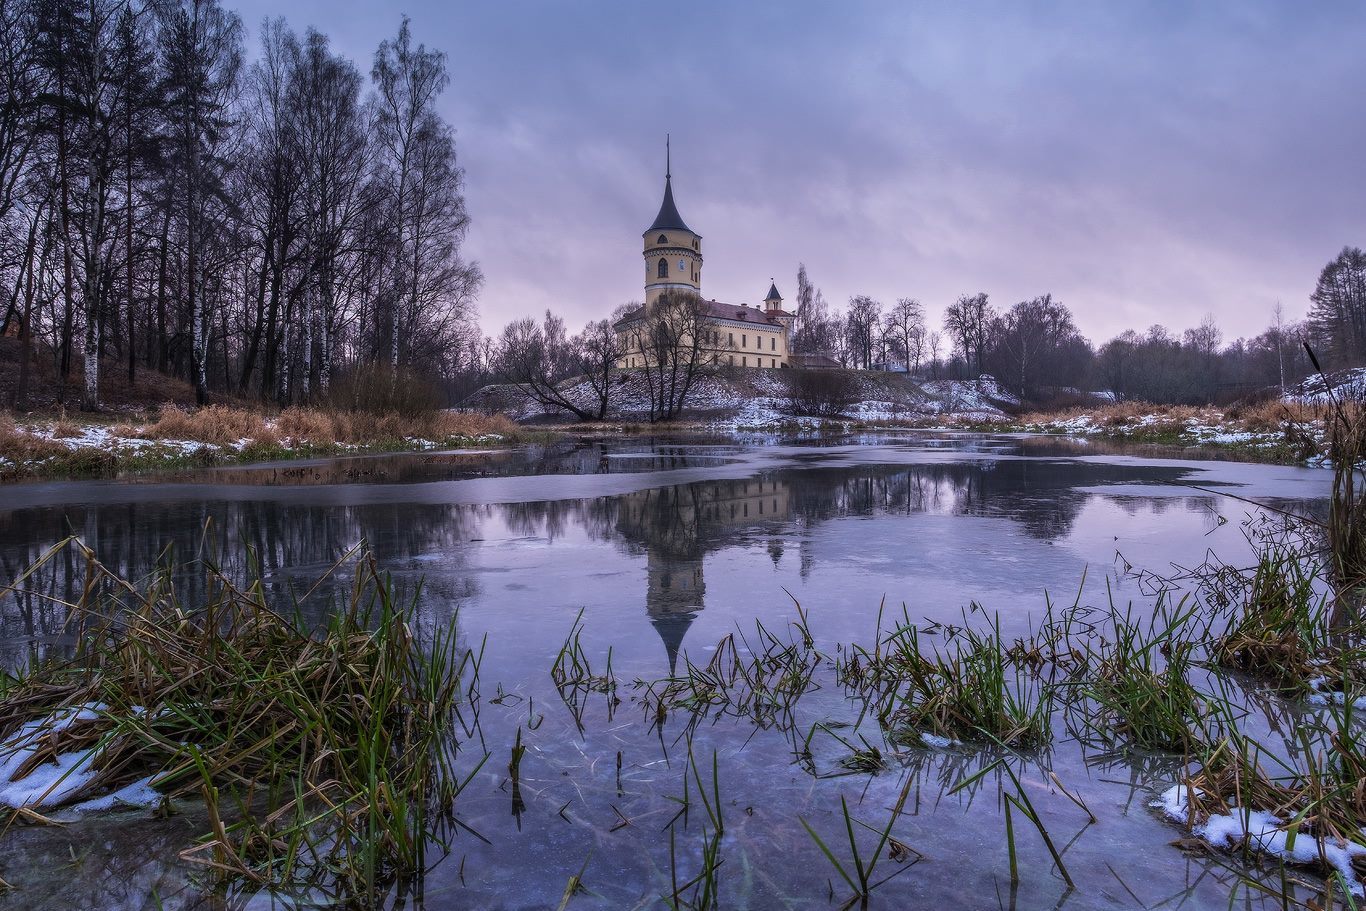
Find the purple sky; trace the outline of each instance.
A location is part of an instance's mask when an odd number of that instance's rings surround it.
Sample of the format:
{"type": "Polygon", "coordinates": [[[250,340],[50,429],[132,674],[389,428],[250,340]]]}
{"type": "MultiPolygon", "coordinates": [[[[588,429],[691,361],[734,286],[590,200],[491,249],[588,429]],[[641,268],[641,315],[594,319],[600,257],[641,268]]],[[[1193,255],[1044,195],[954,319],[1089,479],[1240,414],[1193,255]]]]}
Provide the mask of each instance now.
{"type": "MultiPolygon", "coordinates": [[[[1049,291],[1071,307],[1083,332],[1097,340],[1160,321],[1179,332],[1213,312],[1228,338],[1260,332],[1279,299],[1289,319],[1302,317],[1318,272],[1345,244],[1366,245],[1366,7],[1359,3],[1204,3],[924,4],[690,2],[677,15],[645,3],[453,3],[409,2],[416,38],[448,52],[453,79],[442,105],[457,131],[473,225],[466,249],[487,274],[479,306],[486,331],[550,306],[577,326],[643,294],[640,236],[660,205],[665,131],[673,133],[675,193],[682,216],[704,239],[706,297],[757,304],[773,277],[790,300],[799,260],[833,305],[863,292],[885,302],[917,296],[934,320],[959,293],[986,291],[998,307],[1049,291]]],[[[262,16],[285,13],[294,27],[317,26],[367,71],[375,43],[396,30],[401,9],[371,2],[225,0],[243,16],[254,42],[262,16]]]]}

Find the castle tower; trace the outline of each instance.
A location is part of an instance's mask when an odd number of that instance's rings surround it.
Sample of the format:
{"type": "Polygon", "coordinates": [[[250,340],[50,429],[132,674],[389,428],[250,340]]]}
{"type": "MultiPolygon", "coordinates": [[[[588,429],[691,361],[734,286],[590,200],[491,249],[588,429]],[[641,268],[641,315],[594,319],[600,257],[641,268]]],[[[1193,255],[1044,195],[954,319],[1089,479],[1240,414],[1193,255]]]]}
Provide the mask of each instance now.
{"type": "Polygon", "coordinates": [[[671,184],[671,165],[668,141],[666,137],[666,182],[661,207],[652,225],[643,232],[644,250],[646,303],[651,304],[665,291],[688,291],[699,295],[702,264],[701,237],[686,226],[675,204],[671,184]]]}
{"type": "Polygon", "coordinates": [[[783,310],[783,300],[776,286],[776,282],[771,282],[770,289],[764,300],[765,312],[771,314],[774,319],[785,328],[790,336],[797,317],[783,310]]]}

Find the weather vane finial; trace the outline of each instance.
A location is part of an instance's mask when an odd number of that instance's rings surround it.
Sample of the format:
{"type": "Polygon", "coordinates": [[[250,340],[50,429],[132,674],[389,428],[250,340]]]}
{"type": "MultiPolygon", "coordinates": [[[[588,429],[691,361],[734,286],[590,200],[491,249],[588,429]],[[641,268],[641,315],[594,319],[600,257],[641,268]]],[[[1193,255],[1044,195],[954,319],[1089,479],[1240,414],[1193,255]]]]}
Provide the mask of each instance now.
{"type": "Polygon", "coordinates": [[[671,179],[671,162],[670,139],[670,134],[666,132],[666,180],[671,179]]]}

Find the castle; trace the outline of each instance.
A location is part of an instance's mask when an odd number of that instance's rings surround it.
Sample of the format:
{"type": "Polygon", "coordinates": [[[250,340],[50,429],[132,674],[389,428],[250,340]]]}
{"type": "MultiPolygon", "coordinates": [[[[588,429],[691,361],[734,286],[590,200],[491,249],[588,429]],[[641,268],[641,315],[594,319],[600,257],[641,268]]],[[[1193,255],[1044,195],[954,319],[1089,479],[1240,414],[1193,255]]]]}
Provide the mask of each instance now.
{"type": "Polygon", "coordinates": [[[790,344],[797,316],[783,309],[783,299],[773,282],[761,306],[723,303],[701,297],[702,256],[701,235],[691,230],[683,220],[675,203],[671,183],[671,162],[666,148],[666,174],[663,200],[655,220],[642,234],[645,271],[645,306],[628,314],[613,326],[625,353],[617,365],[623,369],[645,366],[646,356],[640,337],[650,307],[665,293],[691,293],[699,297],[706,327],[701,344],[704,361],[708,366],[783,368],[791,366],[790,344]]]}

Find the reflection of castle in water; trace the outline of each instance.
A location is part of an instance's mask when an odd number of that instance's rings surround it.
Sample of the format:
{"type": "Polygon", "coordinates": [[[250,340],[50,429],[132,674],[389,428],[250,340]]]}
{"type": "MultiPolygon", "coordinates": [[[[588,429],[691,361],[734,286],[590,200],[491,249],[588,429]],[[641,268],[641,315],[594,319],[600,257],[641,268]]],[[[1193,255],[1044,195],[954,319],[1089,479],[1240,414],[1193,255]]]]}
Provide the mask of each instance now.
{"type": "Polygon", "coordinates": [[[790,487],[784,482],[768,476],[745,480],[721,481],[640,491],[622,496],[616,529],[631,544],[644,550],[647,570],[646,606],[649,619],[664,642],[672,674],[685,635],[697,612],[705,606],[704,559],[708,551],[720,548],[734,532],[769,522],[788,520],[792,512],[790,487]]]}

